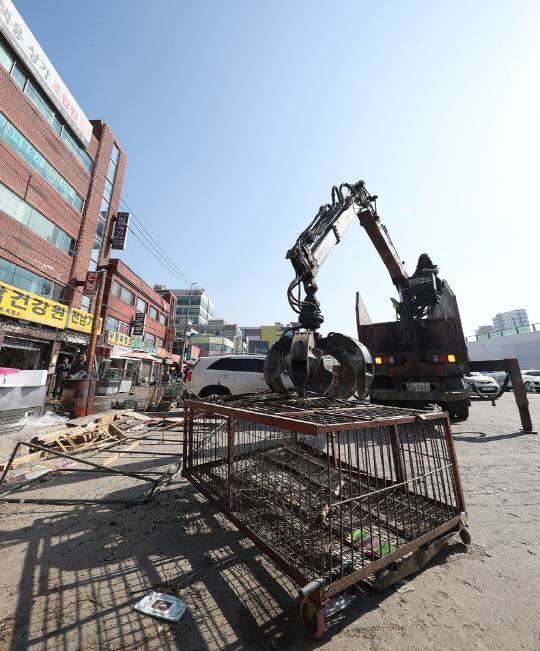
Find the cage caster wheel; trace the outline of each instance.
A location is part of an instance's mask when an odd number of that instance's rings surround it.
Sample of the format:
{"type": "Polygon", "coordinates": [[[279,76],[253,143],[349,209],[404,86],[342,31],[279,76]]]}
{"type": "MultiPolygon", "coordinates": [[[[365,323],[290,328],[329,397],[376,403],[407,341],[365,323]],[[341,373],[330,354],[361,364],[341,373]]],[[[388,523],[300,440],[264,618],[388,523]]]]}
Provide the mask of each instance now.
{"type": "Polygon", "coordinates": [[[460,530],[459,534],[462,541],[465,545],[469,546],[471,544],[472,538],[471,540],[471,535],[469,529],[465,526],[460,530]]]}
{"type": "Polygon", "coordinates": [[[305,597],[300,604],[300,615],[303,626],[308,636],[314,639],[318,639],[323,635],[325,626],[323,609],[317,606],[309,597],[305,597]]]}

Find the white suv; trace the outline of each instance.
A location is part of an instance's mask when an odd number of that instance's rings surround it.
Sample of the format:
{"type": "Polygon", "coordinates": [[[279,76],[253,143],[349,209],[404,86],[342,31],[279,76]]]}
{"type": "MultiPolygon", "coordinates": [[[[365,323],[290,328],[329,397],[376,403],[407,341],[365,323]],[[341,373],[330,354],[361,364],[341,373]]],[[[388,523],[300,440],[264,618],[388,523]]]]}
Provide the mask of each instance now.
{"type": "Polygon", "coordinates": [[[186,383],[189,389],[202,398],[230,395],[236,395],[270,390],[264,378],[264,365],[265,357],[258,355],[225,355],[200,358],[195,365],[188,373],[186,383]]]}

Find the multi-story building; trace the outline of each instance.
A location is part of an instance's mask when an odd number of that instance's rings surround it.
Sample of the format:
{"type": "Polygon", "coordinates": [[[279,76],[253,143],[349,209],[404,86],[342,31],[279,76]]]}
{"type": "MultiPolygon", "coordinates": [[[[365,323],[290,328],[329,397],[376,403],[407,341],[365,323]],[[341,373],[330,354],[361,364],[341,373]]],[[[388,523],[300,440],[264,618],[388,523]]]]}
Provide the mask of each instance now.
{"type": "Polygon", "coordinates": [[[243,340],[247,342],[252,341],[260,341],[261,335],[261,331],[260,327],[241,327],[242,334],[243,340]]]}
{"type": "Polygon", "coordinates": [[[214,305],[205,292],[204,288],[195,288],[191,289],[171,289],[170,291],[177,297],[176,318],[175,322],[176,324],[177,336],[182,336],[186,323],[186,317],[189,309],[189,321],[194,325],[206,325],[210,321],[218,318],[214,305]]]}
{"type": "Polygon", "coordinates": [[[53,373],[59,353],[71,358],[87,345],[91,326],[91,298],[83,295],[79,284],[88,272],[108,263],[113,218],[118,208],[127,159],[109,126],[100,120],[88,120],[20,16],[10,0],[4,0],[0,5],[0,230],[0,365],[21,368],[47,368],[53,373]]]}
{"type": "Polygon", "coordinates": [[[131,375],[137,375],[150,381],[160,379],[164,365],[173,363],[172,340],[168,341],[168,333],[170,326],[174,321],[176,297],[168,290],[157,292],[148,285],[119,259],[110,259],[106,278],[102,311],[103,329],[98,355],[99,361],[104,366],[115,369],[125,370],[131,375]]]}
{"type": "Polygon", "coordinates": [[[223,336],[201,335],[195,335],[190,338],[191,344],[199,348],[201,356],[208,356],[234,353],[235,349],[234,342],[223,336]]]}
{"type": "Polygon", "coordinates": [[[222,319],[212,319],[206,324],[197,324],[196,328],[198,335],[205,335],[205,334],[225,337],[234,343],[234,352],[238,353],[243,352],[242,339],[242,331],[237,324],[228,324],[222,319]]]}
{"type": "Polygon", "coordinates": [[[273,326],[247,327],[242,327],[241,330],[249,352],[253,354],[266,354],[274,343],[279,340],[282,335],[285,331],[290,329],[294,326],[298,325],[298,323],[283,324],[277,321],[273,326]]]}
{"type": "Polygon", "coordinates": [[[489,335],[497,331],[496,330],[494,326],[483,325],[485,326],[480,326],[475,332],[476,336],[483,335],[489,335]]]}
{"type": "Polygon", "coordinates": [[[526,309],[520,309],[497,314],[492,320],[494,325],[489,325],[480,326],[475,332],[476,336],[485,339],[486,337],[498,337],[502,334],[516,334],[520,332],[529,332],[531,329],[526,309]]]}
{"type": "Polygon", "coordinates": [[[513,328],[521,328],[529,326],[529,321],[526,309],[519,309],[497,314],[492,320],[496,331],[501,331],[513,328]]]}

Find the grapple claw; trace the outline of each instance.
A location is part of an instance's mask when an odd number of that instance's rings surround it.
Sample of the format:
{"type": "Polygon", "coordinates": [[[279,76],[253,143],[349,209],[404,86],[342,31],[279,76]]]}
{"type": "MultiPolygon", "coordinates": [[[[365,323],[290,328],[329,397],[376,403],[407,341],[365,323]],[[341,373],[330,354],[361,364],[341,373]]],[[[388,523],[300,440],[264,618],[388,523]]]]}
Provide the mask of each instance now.
{"type": "Polygon", "coordinates": [[[332,385],[333,373],[324,367],[323,355],[331,355],[341,364],[341,386],[337,397],[345,399],[355,394],[361,399],[365,398],[373,380],[373,360],[368,350],[364,345],[352,338],[338,333],[331,333],[325,338],[315,338],[313,331],[298,332],[292,337],[283,337],[273,345],[267,356],[264,369],[266,382],[274,392],[282,394],[288,392],[281,377],[287,372],[300,397],[305,397],[307,390],[324,396],[332,385]]]}

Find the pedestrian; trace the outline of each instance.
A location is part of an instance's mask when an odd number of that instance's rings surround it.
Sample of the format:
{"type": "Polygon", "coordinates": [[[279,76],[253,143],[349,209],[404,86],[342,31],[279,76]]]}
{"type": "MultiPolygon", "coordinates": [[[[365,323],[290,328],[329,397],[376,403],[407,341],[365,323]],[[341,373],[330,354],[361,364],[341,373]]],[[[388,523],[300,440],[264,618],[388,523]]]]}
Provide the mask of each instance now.
{"type": "Polygon", "coordinates": [[[79,353],[79,359],[77,360],[71,365],[69,373],[70,373],[70,376],[74,376],[81,371],[85,370],[87,356],[83,353],[79,353]]]}
{"type": "Polygon", "coordinates": [[[170,376],[166,369],[162,375],[161,379],[161,383],[164,384],[168,384],[170,381],[170,376]]]}
{"type": "Polygon", "coordinates": [[[68,357],[64,357],[56,366],[55,373],[56,371],[56,376],[55,383],[52,395],[53,395],[53,399],[58,398],[61,396],[64,381],[66,380],[70,372],[70,365],[68,357]]]}

